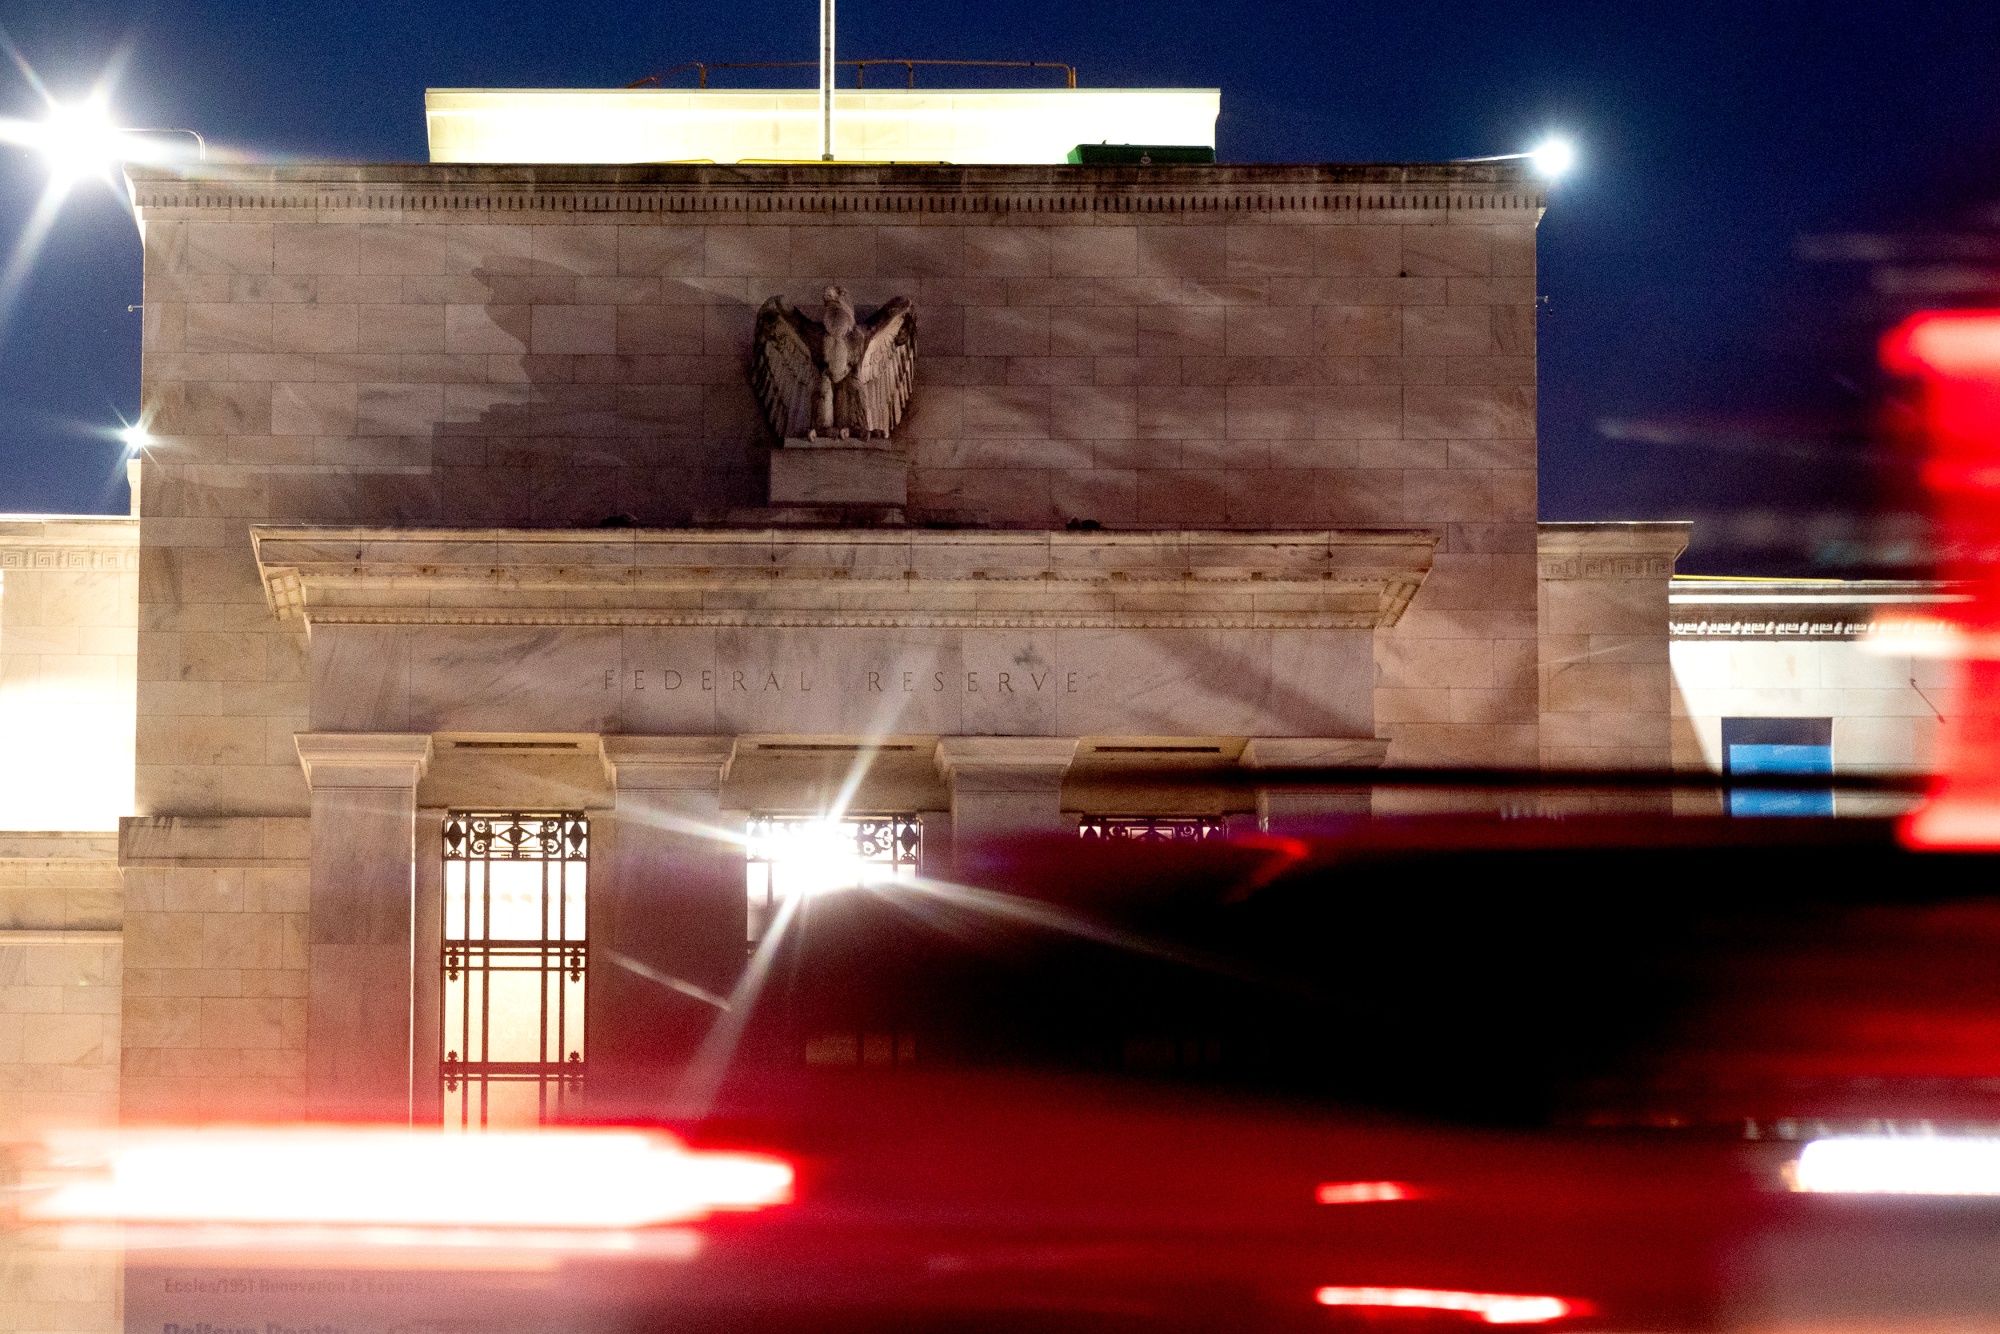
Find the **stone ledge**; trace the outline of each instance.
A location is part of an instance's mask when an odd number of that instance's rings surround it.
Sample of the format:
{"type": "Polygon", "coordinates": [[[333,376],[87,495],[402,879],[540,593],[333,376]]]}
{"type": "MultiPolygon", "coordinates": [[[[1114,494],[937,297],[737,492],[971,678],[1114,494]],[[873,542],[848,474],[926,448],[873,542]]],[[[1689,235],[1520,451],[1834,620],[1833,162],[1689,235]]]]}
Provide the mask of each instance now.
{"type": "Polygon", "coordinates": [[[1430,530],[1091,532],[900,530],[419,530],[256,526],[250,532],[269,606],[280,619],[308,628],[315,624],[973,628],[1371,628],[1395,624],[1428,572],[1438,536],[1430,530]]]}
{"type": "Polygon", "coordinates": [[[115,832],[27,831],[0,831],[0,861],[117,862],[119,837],[115,832]]]}
{"type": "Polygon", "coordinates": [[[113,927],[102,929],[24,929],[0,928],[0,947],[96,946],[101,947],[123,945],[123,928],[113,927]]]}

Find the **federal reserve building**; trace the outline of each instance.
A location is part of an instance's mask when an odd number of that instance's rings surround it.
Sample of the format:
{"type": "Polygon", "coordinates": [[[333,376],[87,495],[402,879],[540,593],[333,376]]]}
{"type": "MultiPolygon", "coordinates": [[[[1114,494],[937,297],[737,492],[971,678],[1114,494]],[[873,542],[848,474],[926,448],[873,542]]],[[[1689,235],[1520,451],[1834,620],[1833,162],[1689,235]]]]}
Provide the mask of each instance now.
{"type": "MultiPolygon", "coordinates": [[[[144,428],[130,517],[16,515],[0,520],[0,662],[8,755],[0,834],[0,1109],[9,1124],[309,1118],[510,1127],[643,1105],[672,1090],[763,941],[803,894],[860,876],[976,882],[990,849],[1017,835],[1204,840],[1406,807],[1391,787],[1257,787],[1261,769],[1728,767],[1734,749],[1818,746],[1842,769],[1920,770],[1930,759],[1943,683],[1933,660],[1866,651],[1878,619],[1949,599],[1939,586],[1675,579],[1687,523],[1537,523],[1536,234],[1545,186],[1525,161],[1354,165],[1217,165],[1214,90],[873,91],[839,94],[848,147],[818,162],[813,93],[433,91],[430,164],[204,164],[129,171],[144,248],[144,428]]],[[[807,1034],[800,1062],[866,1065],[925,1060],[923,1034],[807,1034]]]]}

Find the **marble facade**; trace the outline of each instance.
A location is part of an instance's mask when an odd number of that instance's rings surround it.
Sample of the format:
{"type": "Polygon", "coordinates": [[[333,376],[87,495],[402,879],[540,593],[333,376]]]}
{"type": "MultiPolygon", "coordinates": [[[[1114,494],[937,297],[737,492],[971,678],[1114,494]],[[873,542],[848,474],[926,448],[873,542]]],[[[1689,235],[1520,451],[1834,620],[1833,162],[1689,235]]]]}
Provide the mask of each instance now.
{"type": "MultiPolygon", "coordinates": [[[[1534,764],[1541,742],[1535,519],[1534,237],[1541,191],[1518,164],[1388,167],[353,167],[307,164],[132,173],[146,247],[145,405],[157,440],[143,470],[136,804],[125,863],[213,881],[210,899],[237,904],[258,968],[219,968],[165,923],[128,947],[128,976],[177,976],[173,997],[128,996],[128,1112],[292,1097],[301,1108],[408,1115],[426,1053],[356,1039],[427,1000],[390,976],[442,810],[500,803],[594,811],[606,865],[595,883],[635,949],[674,952],[646,914],[723,912],[699,875],[676,908],[630,885],[655,807],[724,822],[825,800],[824,746],[894,744],[860,796],[923,815],[927,846],[971,858],[984,837],[1142,800],[1117,775],[1166,743],[1230,768],[1293,752],[1359,763],[1534,764]],[[809,302],[837,282],[864,308],[906,294],[920,313],[919,391],[887,454],[903,504],[864,512],[815,481],[781,476],[746,375],[754,311],[772,294],[809,302]],[[690,769],[629,750],[682,741],[722,750],[690,769]],[[242,877],[275,877],[252,909],[242,877]]],[[[1221,786],[1185,800],[1254,812],[1256,796],[1221,786]]],[[[726,979],[727,959],[675,958],[674,966],[726,979]]]]}

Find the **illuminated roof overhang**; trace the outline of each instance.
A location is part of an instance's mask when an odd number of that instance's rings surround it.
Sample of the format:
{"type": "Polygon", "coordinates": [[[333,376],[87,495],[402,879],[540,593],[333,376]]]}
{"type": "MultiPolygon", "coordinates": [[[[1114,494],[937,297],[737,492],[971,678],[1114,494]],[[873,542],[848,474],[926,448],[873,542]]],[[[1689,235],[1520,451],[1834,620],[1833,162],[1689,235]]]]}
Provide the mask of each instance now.
{"type": "MultiPolygon", "coordinates": [[[[814,90],[642,90],[430,89],[425,96],[430,158],[433,163],[506,163],[781,162],[818,160],[821,147],[820,95],[814,90]]],[[[1218,89],[843,90],[836,92],[834,111],[835,152],[841,161],[977,164],[1059,164],[1080,143],[1214,145],[1220,95],[1218,89]]]]}

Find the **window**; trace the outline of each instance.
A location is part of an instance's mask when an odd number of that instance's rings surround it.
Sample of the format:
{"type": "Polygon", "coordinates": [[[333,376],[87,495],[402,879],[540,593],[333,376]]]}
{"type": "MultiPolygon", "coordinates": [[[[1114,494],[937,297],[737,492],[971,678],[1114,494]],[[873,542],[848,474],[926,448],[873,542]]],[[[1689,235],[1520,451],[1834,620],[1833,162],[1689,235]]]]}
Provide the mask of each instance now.
{"type": "Polygon", "coordinates": [[[746,875],[749,906],[748,941],[760,940],[785,899],[846,888],[886,879],[912,879],[916,876],[921,846],[921,826],[915,815],[882,815],[834,819],[806,816],[761,816],[750,819],[747,830],[746,875]]]}
{"type": "Polygon", "coordinates": [[[1078,832],[1082,838],[1119,839],[1152,842],[1181,842],[1223,837],[1225,833],[1224,818],[1217,816],[1175,817],[1085,816],[1079,821],[1078,832]]]}
{"type": "Polygon", "coordinates": [[[585,1070],[584,1031],[588,952],[586,925],[587,822],[579,812],[531,813],[452,812],[445,822],[442,950],[443,1000],[442,1079],[446,1124],[466,1128],[533,1125],[553,1119],[578,1092],[585,1070]]]}
{"type": "MultiPolygon", "coordinates": [[[[1721,720],[1724,773],[1735,774],[1831,774],[1833,770],[1830,718],[1725,718],[1721,720]]],[[[1797,816],[1834,814],[1833,790],[1827,788],[1737,790],[1729,793],[1729,810],[1732,815],[1797,816]]]]}

